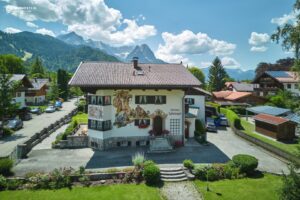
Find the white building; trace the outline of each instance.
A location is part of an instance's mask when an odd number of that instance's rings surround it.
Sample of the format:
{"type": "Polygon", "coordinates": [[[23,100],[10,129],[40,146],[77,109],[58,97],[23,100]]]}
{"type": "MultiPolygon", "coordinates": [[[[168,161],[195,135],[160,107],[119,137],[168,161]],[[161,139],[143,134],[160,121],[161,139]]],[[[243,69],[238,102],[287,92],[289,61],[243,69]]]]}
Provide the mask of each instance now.
{"type": "Polygon", "coordinates": [[[205,108],[204,96],[206,92],[198,88],[201,84],[182,64],[139,64],[136,58],[133,63],[87,62],[81,63],[69,83],[72,86],[79,86],[84,91],[88,93],[88,110],[89,126],[88,133],[90,146],[96,149],[106,149],[119,146],[145,146],[150,144],[150,140],[159,137],[167,138],[172,145],[183,145],[186,138],[194,136],[195,120],[198,118],[204,122],[205,108]],[[185,98],[194,99],[194,104],[198,106],[197,112],[192,113],[188,111],[185,98]],[[185,96],[190,93],[193,96],[185,96]]]}
{"type": "Polygon", "coordinates": [[[21,108],[25,106],[26,106],[26,99],[25,94],[28,89],[29,88],[33,88],[33,86],[30,81],[25,74],[13,74],[10,80],[13,83],[18,82],[19,84],[14,96],[12,100],[13,102],[19,104],[20,109],[21,108]]]}

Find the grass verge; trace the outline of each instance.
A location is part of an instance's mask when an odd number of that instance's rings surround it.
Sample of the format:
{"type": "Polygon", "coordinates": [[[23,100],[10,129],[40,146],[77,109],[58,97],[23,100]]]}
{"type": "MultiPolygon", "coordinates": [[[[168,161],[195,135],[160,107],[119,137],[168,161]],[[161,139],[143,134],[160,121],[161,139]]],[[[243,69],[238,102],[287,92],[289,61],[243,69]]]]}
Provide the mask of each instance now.
{"type": "Polygon", "coordinates": [[[275,200],[280,198],[278,192],[282,183],[281,177],[279,176],[268,174],[264,174],[264,176],[260,178],[247,178],[232,180],[222,180],[213,182],[209,182],[209,187],[210,191],[206,191],[207,183],[202,181],[196,180],[195,183],[196,186],[203,196],[205,200],[233,200],[237,199],[246,200],[275,200]]]}
{"type": "Polygon", "coordinates": [[[10,199],[18,200],[28,200],[26,199],[35,200],[41,200],[39,199],[48,200],[83,200],[81,199],[88,200],[104,199],[107,200],[142,200],[157,200],[161,199],[161,197],[158,188],[153,187],[149,187],[144,184],[138,184],[140,185],[132,184],[121,184],[117,185],[102,186],[90,187],[73,187],[70,191],[69,189],[51,190],[42,190],[32,191],[28,190],[12,191],[8,191],[0,192],[0,200],[12,200],[10,199]]]}

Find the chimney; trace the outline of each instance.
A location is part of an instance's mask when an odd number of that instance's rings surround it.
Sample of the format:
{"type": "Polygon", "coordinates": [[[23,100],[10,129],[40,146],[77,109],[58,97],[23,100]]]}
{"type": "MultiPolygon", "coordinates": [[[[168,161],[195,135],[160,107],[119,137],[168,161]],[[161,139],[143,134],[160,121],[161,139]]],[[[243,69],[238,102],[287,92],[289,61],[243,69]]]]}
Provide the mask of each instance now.
{"type": "Polygon", "coordinates": [[[133,57],[133,60],[132,58],[134,69],[137,69],[138,67],[138,57],[133,57]]]}

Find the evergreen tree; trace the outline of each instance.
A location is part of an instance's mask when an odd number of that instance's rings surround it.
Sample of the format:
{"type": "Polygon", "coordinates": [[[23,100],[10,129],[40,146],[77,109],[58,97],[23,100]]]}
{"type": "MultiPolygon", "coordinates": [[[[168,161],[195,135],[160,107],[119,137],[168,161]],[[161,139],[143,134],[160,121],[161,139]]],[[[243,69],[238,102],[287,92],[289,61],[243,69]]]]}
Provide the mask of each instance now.
{"type": "Polygon", "coordinates": [[[66,100],[68,99],[69,88],[68,87],[69,76],[68,74],[65,70],[59,69],[57,72],[57,82],[59,90],[60,95],[58,96],[66,100]]]}
{"type": "Polygon", "coordinates": [[[45,77],[45,72],[44,68],[42,64],[42,61],[37,57],[34,61],[31,66],[31,70],[30,72],[32,76],[32,77],[37,78],[41,78],[45,77]]]}
{"type": "Polygon", "coordinates": [[[213,62],[209,69],[209,78],[208,87],[210,91],[219,91],[223,89],[225,85],[226,79],[230,78],[222,65],[221,60],[217,57],[216,57],[213,62]]]}

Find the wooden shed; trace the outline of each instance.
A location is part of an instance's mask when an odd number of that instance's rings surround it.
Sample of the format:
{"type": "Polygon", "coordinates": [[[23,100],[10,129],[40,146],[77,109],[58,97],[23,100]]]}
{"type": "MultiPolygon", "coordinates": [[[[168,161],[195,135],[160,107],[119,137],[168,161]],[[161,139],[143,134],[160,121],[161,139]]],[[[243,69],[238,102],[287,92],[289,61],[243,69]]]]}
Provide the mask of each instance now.
{"type": "Polygon", "coordinates": [[[296,130],[297,123],[294,122],[286,118],[278,117],[266,114],[259,114],[255,116],[254,115],[255,124],[255,128],[256,132],[260,133],[267,136],[274,138],[278,140],[292,140],[295,136],[295,128],[296,130]]]}

